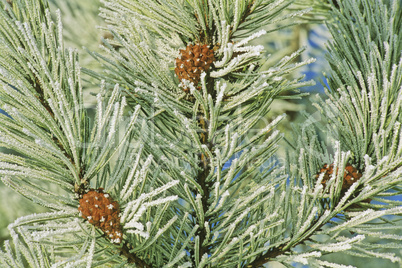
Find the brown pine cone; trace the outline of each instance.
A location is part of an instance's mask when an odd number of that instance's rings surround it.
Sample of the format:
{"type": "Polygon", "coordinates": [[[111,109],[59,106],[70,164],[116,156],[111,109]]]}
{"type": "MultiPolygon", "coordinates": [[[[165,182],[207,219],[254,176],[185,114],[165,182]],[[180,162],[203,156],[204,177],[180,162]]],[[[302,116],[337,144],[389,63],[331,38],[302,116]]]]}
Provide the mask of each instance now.
{"type": "Polygon", "coordinates": [[[90,223],[101,229],[105,233],[112,243],[120,244],[122,241],[122,233],[120,225],[120,211],[119,204],[111,198],[109,194],[103,192],[103,187],[96,190],[92,189],[83,195],[79,202],[80,204],[78,208],[80,215],[90,223]]]}
{"type": "MultiPolygon", "coordinates": [[[[343,196],[351,186],[351,185],[357,181],[362,177],[362,173],[350,164],[348,163],[345,168],[344,173],[341,194],[343,196]]],[[[321,182],[324,188],[325,188],[326,184],[329,180],[331,176],[334,171],[334,165],[332,164],[328,166],[327,164],[324,164],[323,168],[320,169],[319,173],[316,174],[316,179],[318,179],[321,173],[325,173],[322,181],[321,182]]],[[[357,204],[353,204],[349,208],[354,208],[361,207],[357,204]]],[[[367,199],[360,202],[362,202],[368,203],[371,202],[371,199],[367,199]]]]}
{"type": "MultiPolygon", "coordinates": [[[[180,50],[180,57],[176,59],[176,64],[175,73],[178,77],[181,82],[183,78],[193,83],[196,88],[201,89],[198,86],[202,72],[207,72],[212,64],[215,60],[214,53],[213,49],[209,49],[208,45],[205,44],[203,45],[198,44],[194,45],[189,44],[186,49],[180,50]]],[[[183,90],[187,93],[190,89],[183,85],[183,90]]]]}
{"type": "MultiPolygon", "coordinates": [[[[351,165],[347,164],[345,168],[344,174],[344,178],[342,186],[342,191],[347,191],[352,184],[357,181],[362,177],[362,174],[355,168],[351,165]]],[[[332,164],[330,165],[324,164],[323,168],[321,168],[320,172],[316,174],[316,178],[317,180],[321,173],[325,172],[322,182],[321,182],[325,188],[327,181],[329,181],[331,174],[332,176],[334,165],[332,164]]]]}

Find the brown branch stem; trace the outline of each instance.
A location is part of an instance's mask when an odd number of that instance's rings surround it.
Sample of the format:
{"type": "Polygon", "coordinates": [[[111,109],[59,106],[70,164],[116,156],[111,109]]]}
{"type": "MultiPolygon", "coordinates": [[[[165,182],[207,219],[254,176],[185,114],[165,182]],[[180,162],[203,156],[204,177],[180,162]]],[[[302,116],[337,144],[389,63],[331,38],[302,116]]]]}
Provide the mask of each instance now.
{"type": "MultiPolygon", "coordinates": [[[[248,268],[259,268],[264,266],[262,265],[274,259],[274,258],[283,254],[289,251],[290,251],[291,248],[303,243],[304,241],[309,240],[312,235],[314,235],[315,231],[320,229],[327,223],[325,222],[314,228],[314,230],[309,235],[305,237],[301,240],[294,244],[289,246],[290,245],[283,244],[277,247],[276,247],[262,255],[246,266],[248,268]]],[[[316,224],[314,222],[312,225],[316,224]]]]}
{"type": "MultiPolygon", "coordinates": [[[[195,197],[199,194],[201,195],[202,211],[204,215],[208,210],[210,205],[208,201],[211,191],[211,184],[206,180],[211,172],[211,168],[210,164],[211,160],[207,154],[201,153],[200,156],[199,166],[200,170],[196,179],[197,183],[200,185],[202,192],[198,190],[195,191],[195,197]]],[[[194,253],[193,257],[193,264],[195,265],[200,262],[203,255],[209,253],[208,245],[204,245],[205,241],[207,237],[207,232],[204,225],[204,222],[210,222],[210,217],[205,217],[202,223],[200,222],[196,214],[193,211],[193,218],[198,220],[196,222],[199,226],[199,228],[195,235],[199,237],[199,255],[197,261],[194,253]]],[[[197,122],[200,128],[199,138],[201,143],[207,147],[209,151],[213,152],[213,143],[210,139],[208,132],[209,120],[205,117],[205,113],[201,109],[197,116],[197,122]]],[[[214,79],[208,75],[206,81],[208,94],[214,99],[216,98],[216,94],[214,90],[214,79]]]]}
{"type": "MultiPolygon", "coordinates": [[[[30,80],[31,85],[33,86],[35,90],[38,94],[38,99],[43,106],[48,112],[53,119],[54,119],[54,114],[51,108],[44,98],[44,94],[39,82],[39,78],[35,77],[35,81],[30,80]]],[[[56,137],[52,136],[52,139],[59,148],[64,154],[71,162],[74,166],[74,159],[67,154],[67,152],[64,147],[61,143],[56,137]]],[[[60,130],[62,130],[61,127],[60,130]]]]}
{"type": "Polygon", "coordinates": [[[143,268],[152,268],[152,266],[148,264],[137,256],[134,252],[130,252],[130,251],[129,247],[127,243],[124,243],[121,249],[121,255],[122,255],[126,257],[128,261],[128,263],[135,263],[136,265],[136,267],[143,268]]]}
{"type": "MultiPolygon", "coordinates": [[[[208,210],[209,206],[208,202],[208,198],[210,194],[210,186],[206,180],[211,170],[210,165],[210,161],[209,157],[204,154],[201,154],[200,159],[199,167],[203,170],[199,172],[197,179],[198,184],[200,185],[203,192],[201,202],[202,200],[202,208],[204,213],[208,210]]],[[[199,258],[196,262],[200,262],[202,256],[206,253],[208,253],[208,248],[205,246],[203,246],[207,235],[205,227],[203,222],[199,222],[199,228],[197,234],[199,238],[199,245],[200,251],[199,258]]],[[[208,142],[208,133],[207,131],[208,127],[208,123],[203,115],[199,115],[198,121],[203,131],[200,134],[200,139],[201,143],[207,145],[208,149],[212,149],[212,143],[208,142]]],[[[208,222],[210,220],[207,216],[203,220],[208,222]]],[[[197,190],[197,194],[200,194],[197,190]]]]}

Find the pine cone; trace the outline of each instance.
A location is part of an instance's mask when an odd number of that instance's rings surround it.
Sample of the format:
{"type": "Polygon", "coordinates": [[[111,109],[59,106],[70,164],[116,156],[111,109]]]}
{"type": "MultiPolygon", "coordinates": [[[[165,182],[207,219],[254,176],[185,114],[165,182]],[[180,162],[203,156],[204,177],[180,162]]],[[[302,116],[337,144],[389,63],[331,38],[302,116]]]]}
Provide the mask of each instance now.
{"type": "Polygon", "coordinates": [[[111,198],[109,194],[103,192],[103,187],[96,190],[92,189],[83,195],[79,202],[80,204],[78,208],[82,217],[87,220],[92,224],[101,229],[108,237],[112,243],[120,244],[122,240],[122,233],[120,225],[120,217],[119,215],[120,211],[119,204],[111,198]]]}
{"type": "MultiPolygon", "coordinates": [[[[213,49],[209,49],[208,45],[205,44],[203,45],[198,44],[194,45],[189,44],[186,49],[180,50],[180,57],[176,59],[176,64],[175,73],[178,77],[181,82],[183,78],[193,83],[196,88],[201,89],[198,85],[200,81],[201,73],[208,71],[211,65],[215,60],[214,53],[213,49]]],[[[183,85],[183,90],[187,93],[190,89],[183,85]]]]}
{"type": "MultiPolygon", "coordinates": [[[[341,194],[343,196],[351,186],[351,185],[357,181],[362,177],[362,173],[361,173],[354,167],[350,164],[348,163],[345,168],[344,173],[344,177],[342,185],[341,194]]],[[[323,179],[321,182],[324,188],[325,188],[326,184],[329,180],[331,175],[334,171],[334,165],[332,164],[328,166],[327,164],[324,164],[323,168],[321,168],[319,173],[316,174],[316,178],[317,180],[321,173],[325,172],[323,179]]],[[[353,204],[349,207],[352,208],[359,208],[361,207],[357,204],[353,204]]],[[[370,203],[372,199],[367,199],[360,202],[370,203]]],[[[351,196],[355,196],[355,194],[351,196]]]]}
{"type": "MultiPolygon", "coordinates": [[[[352,184],[357,181],[362,177],[362,174],[355,168],[351,165],[347,164],[345,168],[344,174],[344,178],[342,186],[342,191],[347,191],[352,184]]],[[[332,163],[329,167],[327,164],[324,164],[323,168],[321,168],[320,172],[316,175],[316,179],[318,179],[319,175],[324,172],[325,172],[322,182],[321,182],[325,189],[326,183],[330,178],[330,177],[333,172],[334,165],[332,163]]]]}

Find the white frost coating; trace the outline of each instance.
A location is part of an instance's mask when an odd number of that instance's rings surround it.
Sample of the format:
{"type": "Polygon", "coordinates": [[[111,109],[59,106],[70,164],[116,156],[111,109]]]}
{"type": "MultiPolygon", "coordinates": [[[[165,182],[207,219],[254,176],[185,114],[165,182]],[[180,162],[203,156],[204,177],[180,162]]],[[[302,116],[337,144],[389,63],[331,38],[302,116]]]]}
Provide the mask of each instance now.
{"type": "Polygon", "coordinates": [[[192,264],[189,262],[187,262],[179,266],[177,267],[179,268],[187,268],[192,267],[192,264]]]}
{"type": "Polygon", "coordinates": [[[401,258],[395,256],[395,253],[389,253],[377,252],[369,250],[365,250],[364,248],[359,248],[359,250],[371,256],[373,256],[377,258],[382,258],[389,259],[389,260],[394,263],[397,262],[401,263],[401,258]]]}
{"type": "Polygon", "coordinates": [[[225,68],[219,69],[216,71],[212,71],[210,74],[211,77],[218,78],[230,73],[240,66],[244,63],[246,63],[250,58],[257,57],[260,55],[264,47],[261,45],[257,45],[259,46],[254,46],[244,47],[237,49],[233,50],[236,52],[246,52],[235,57],[229,62],[227,63],[225,68]]]}
{"type": "Polygon", "coordinates": [[[345,228],[349,228],[349,229],[360,224],[366,223],[367,222],[385,215],[394,215],[402,213],[402,207],[400,206],[384,210],[379,211],[375,211],[372,209],[368,209],[362,212],[351,219],[350,220],[343,223],[332,228],[327,229],[325,233],[330,233],[345,229],[345,228]]]}
{"type": "MultiPolygon", "coordinates": [[[[365,239],[365,236],[363,235],[358,235],[355,237],[353,237],[349,239],[345,239],[345,241],[337,242],[339,243],[323,244],[317,244],[311,245],[311,247],[316,248],[322,251],[331,252],[336,252],[348,250],[352,248],[352,246],[351,244],[360,242],[361,241],[365,239]]],[[[341,239],[343,237],[338,237],[338,239],[341,239]]]]}
{"type": "Polygon", "coordinates": [[[188,130],[190,127],[190,123],[188,119],[189,118],[184,118],[184,122],[183,123],[188,130]]]}
{"type": "Polygon", "coordinates": [[[6,69],[2,68],[0,68],[0,75],[2,75],[4,77],[8,77],[9,75],[8,71],[6,69]]]}
{"type": "MultiPolygon", "coordinates": [[[[222,208],[222,207],[225,202],[227,197],[231,195],[230,194],[229,191],[226,190],[222,195],[218,205],[213,211],[217,211],[222,208]]],[[[217,198],[219,197],[214,197],[217,198]]]]}
{"type": "MultiPolygon", "coordinates": [[[[143,205],[139,208],[140,204],[145,200],[153,197],[165,191],[170,188],[179,183],[178,179],[177,181],[172,181],[158,188],[147,194],[143,193],[139,198],[128,203],[127,204],[125,209],[121,218],[121,222],[124,222],[132,220],[137,209],[138,209],[142,212],[137,212],[137,217],[143,213],[143,210],[145,210],[145,206],[143,205]]],[[[168,197],[176,200],[178,196],[171,196],[173,197],[168,197]]],[[[149,201],[148,206],[153,205],[153,203],[149,201]]]]}
{"type": "Polygon", "coordinates": [[[229,185],[230,183],[233,179],[235,175],[236,167],[237,169],[239,159],[238,158],[234,158],[232,161],[229,172],[227,173],[224,184],[221,190],[221,191],[225,191],[229,185]]]}
{"type": "Polygon", "coordinates": [[[91,242],[91,245],[88,252],[88,257],[87,257],[88,259],[87,266],[85,267],[90,268],[92,267],[92,261],[94,256],[95,248],[95,240],[96,242],[95,235],[95,229],[93,228],[92,232],[92,236],[93,238],[91,242]]]}
{"type": "Polygon", "coordinates": [[[353,183],[348,190],[344,195],[337,205],[335,209],[336,210],[340,209],[349,198],[355,190],[359,185],[359,183],[355,182],[357,183],[353,183]]]}
{"type": "Polygon", "coordinates": [[[211,243],[214,243],[219,236],[219,231],[215,231],[213,235],[213,237],[211,243]]]}
{"type": "Polygon", "coordinates": [[[176,216],[175,216],[170,220],[169,221],[163,228],[159,229],[156,235],[155,236],[156,239],[158,237],[167,230],[178,218],[177,214],[176,216]]]}
{"type": "Polygon", "coordinates": [[[37,222],[38,220],[52,218],[61,218],[65,217],[78,215],[78,210],[74,208],[72,208],[68,210],[53,212],[42,213],[38,214],[34,213],[33,214],[17,218],[14,222],[8,225],[8,230],[11,232],[12,229],[17,227],[21,225],[25,225],[31,223],[37,222]]]}
{"type": "MultiPolygon", "coordinates": [[[[128,199],[128,198],[133,192],[137,185],[138,185],[144,180],[145,180],[147,170],[148,170],[153,158],[152,154],[147,157],[147,159],[143,165],[142,169],[138,172],[135,173],[135,178],[129,189],[127,190],[126,186],[128,187],[129,184],[127,183],[131,182],[131,180],[127,180],[129,181],[124,185],[122,192],[125,193],[124,196],[121,192],[122,199],[123,201],[128,199]]],[[[139,153],[137,157],[138,161],[141,154],[139,153]]],[[[128,177],[131,178],[132,178],[132,176],[128,177]]],[[[131,171],[130,174],[131,176],[131,171]]]]}
{"type": "Polygon", "coordinates": [[[371,165],[371,157],[370,156],[366,154],[365,156],[364,154],[365,165],[366,167],[370,165],[371,165]]]}
{"type": "Polygon", "coordinates": [[[31,136],[32,138],[33,135],[28,129],[24,128],[22,128],[22,132],[28,136],[31,136]]]}
{"type": "Polygon", "coordinates": [[[230,142],[230,148],[228,154],[227,154],[224,156],[225,160],[223,161],[227,161],[229,159],[225,159],[233,155],[237,141],[238,137],[239,136],[237,132],[232,136],[231,144],[230,142]]]}
{"type": "Polygon", "coordinates": [[[266,34],[266,31],[264,30],[260,30],[260,31],[255,33],[239,42],[234,45],[236,48],[242,46],[246,44],[250,41],[261,36],[266,34]]]}
{"type": "Polygon", "coordinates": [[[112,118],[110,120],[109,131],[107,140],[110,141],[115,134],[116,132],[116,125],[118,117],[120,105],[118,102],[114,104],[114,112],[112,118]]]}
{"type": "Polygon", "coordinates": [[[304,223],[299,230],[298,233],[301,233],[305,231],[310,225],[317,212],[318,208],[317,207],[313,207],[313,208],[309,216],[305,221],[304,223]]]}
{"type": "Polygon", "coordinates": [[[366,230],[358,228],[356,228],[352,229],[358,233],[365,234],[371,237],[374,237],[383,239],[387,239],[398,240],[402,241],[402,235],[393,234],[389,234],[381,232],[373,232],[366,230]]]}
{"type": "Polygon", "coordinates": [[[127,229],[131,228],[135,228],[140,231],[144,231],[144,225],[142,223],[138,222],[130,222],[126,224],[125,224],[124,228],[127,229]]]}
{"type": "Polygon", "coordinates": [[[233,228],[233,230],[235,229],[238,223],[242,220],[243,220],[243,218],[247,216],[247,215],[250,211],[250,207],[247,207],[244,212],[239,215],[235,220],[234,222],[230,224],[231,228],[233,228]]]}
{"type": "Polygon", "coordinates": [[[145,232],[137,230],[127,230],[126,232],[128,233],[140,235],[142,237],[146,239],[149,239],[150,236],[148,232],[145,232]]]}
{"type": "MultiPolygon", "coordinates": [[[[127,204],[127,205],[120,220],[122,223],[130,221],[130,224],[132,224],[138,220],[143,214],[146,210],[146,207],[140,203],[143,201],[139,198],[138,200],[135,200],[127,204]]],[[[131,225],[127,225],[126,223],[125,227],[128,226],[128,227],[131,225]]]]}
{"type": "Polygon", "coordinates": [[[166,265],[163,267],[167,268],[174,267],[173,265],[174,265],[186,255],[186,251],[182,251],[178,254],[177,254],[175,258],[166,265]]]}
{"type": "Polygon", "coordinates": [[[224,93],[227,87],[227,83],[223,83],[223,84],[220,88],[220,90],[218,94],[216,104],[217,102],[217,106],[221,103],[222,99],[223,99],[224,93]]]}
{"type": "Polygon", "coordinates": [[[146,224],[146,228],[149,233],[150,231],[152,226],[152,222],[148,221],[146,224]]]}
{"type": "Polygon", "coordinates": [[[234,244],[238,242],[240,240],[236,237],[234,237],[230,243],[230,244],[234,244]]]}
{"type": "Polygon", "coordinates": [[[139,173],[137,172],[137,168],[139,163],[143,148],[141,147],[137,155],[137,157],[126,179],[125,185],[124,185],[122,190],[120,192],[120,196],[123,201],[124,201],[126,195],[125,194],[128,190],[130,185],[130,183],[132,188],[133,187],[135,187],[140,181],[139,173]],[[132,184],[131,183],[131,181],[133,180],[134,176],[135,174],[135,178],[132,184]]]}
{"type": "MultiPolygon", "coordinates": [[[[148,208],[153,206],[164,205],[167,203],[175,201],[178,199],[178,196],[167,196],[169,197],[162,198],[148,202],[144,203],[142,207],[141,206],[141,214],[148,209],[148,208]],[[143,211],[142,209],[143,207],[144,209],[143,211]]],[[[141,216],[139,213],[137,213],[134,218],[133,220],[139,220],[141,216]]]]}
{"type": "Polygon", "coordinates": [[[205,71],[204,73],[203,71],[200,76],[201,79],[205,79],[206,75],[205,71]]]}
{"type": "Polygon", "coordinates": [[[207,253],[203,254],[203,255],[200,262],[199,267],[203,267],[204,264],[205,266],[205,264],[208,260],[208,253],[207,253]]]}
{"type": "Polygon", "coordinates": [[[318,260],[313,260],[321,266],[319,267],[323,267],[338,268],[357,268],[357,267],[349,265],[344,265],[340,264],[332,263],[326,261],[318,260]]]}
{"type": "Polygon", "coordinates": [[[224,55],[221,61],[216,61],[214,64],[215,68],[220,68],[224,66],[232,57],[233,53],[233,45],[234,44],[230,43],[225,47],[223,49],[223,53],[224,55]]]}
{"type": "Polygon", "coordinates": [[[286,114],[283,114],[278,116],[263,129],[262,129],[261,133],[265,133],[270,131],[272,129],[282,120],[286,117],[286,114]]]}
{"type": "Polygon", "coordinates": [[[366,165],[365,168],[364,177],[370,177],[370,175],[373,175],[375,173],[376,169],[376,167],[372,165],[366,165]]]}
{"type": "Polygon", "coordinates": [[[227,190],[222,194],[222,198],[224,198],[228,196],[230,196],[230,194],[228,190],[227,190]]]}
{"type": "Polygon", "coordinates": [[[316,251],[308,253],[302,254],[301,254],[293,256],[293,261],[301,263],[305,265],[308,265],[308,258],[312,258],[310,257],[316,258],[321,257],[321,253],[316,251]]]}
{"type": "Polygon", "coordinates": [[[78,225],[68,228],[62,226],[64,225],[61,225],[57,228],[59,229],[52,229],[54,230],[49,229],[42,231],[35,231],[31,233],[32,237],[34,237],[36,241],[37,240],[42,240],[42,239],[51,237],[57,235],[64,235],[66,234],[79,232],[82,230],[80,226],[78,225]]]}
{"type": "Polygon", "coordinates": [[[301,196],[302,199],[300,204],[299,206],[298,221],[296,225],[296,229],[300,227],[301,224],[304,219],[303,217],[305,205],[304,206],[306,199],[307,186],[305,184],[302,189],[301,196]]]}
{"type": "Polygon", "coordinates": [[[190,81],[185,79],[182,79],[180,84],[177,86],[184,88],[190,88],[190,91],[193,95],[193,93],[196,89],[193,82],[190,81]]]}

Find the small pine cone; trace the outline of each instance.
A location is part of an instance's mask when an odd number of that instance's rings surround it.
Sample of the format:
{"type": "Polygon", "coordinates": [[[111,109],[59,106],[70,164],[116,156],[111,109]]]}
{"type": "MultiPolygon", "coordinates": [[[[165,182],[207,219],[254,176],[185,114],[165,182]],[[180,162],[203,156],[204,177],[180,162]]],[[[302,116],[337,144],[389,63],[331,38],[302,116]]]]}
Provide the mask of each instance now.
{"type": "MultiPolygon", "coordinates": [[[[175,73],[178,77],[181,82],[183,78],[193,83],[196,88],[200,81],[201,73],[208,71],[211,65],[215,60],[214,53],[213,49],[209,49],[208,45],[205,44],[203,45],[198,44],[194,45],[189,44],[186,49],[180,50],[180,57],[176,59],[176,64],[175,73]]],[[[183,86],[183,90],[188,93],[189,88],[183,86]]]]}
{"type": "Polygon", "coordinates": [[[96,190],[92,189],[83,195],[79,202],[80,204],[78,208],[80,215],[90,223],[99,228],[105,233],[112,243],[120,244],[122,240],[122,233],[120,225],[120,211],[119,204],[111,198],[109,194],[103,192],[103,187],[96,190]]]}
{"type": "MultiPolygon", "coordinates": [[[[350,164],[348,163],[345,168],[344,173],[344,177],[342,185],[341,194],[342,195],[344,195],[351,186],[354,183],[359,180],[362,176],[362,174],[355,168],[350,164]]],[[[321,183],[325,189],[326,184],[329,180],[331,175],[334,171],[334,165],[332,164],[328,166],[327,164],[324,164],[323,168],[321,168],[319,173],[316,174],[316,178],[317,180],[321,173],[325,173],[322,181],[321,183]]],[[[358,208],[361,207],[357,204],[353,204],[349,207],[352,208],[358,208]]],[[[370,203],[372,199],[366,199],[360,202],[366,203],[370,203]]],[[[352,195],[352,197],[354,196],[356,195],[352,195]]]]}
{"type": "Polygon", "coordinates": [[[350,188],[351,185],[357,181],[362,177],[362,174],[355,168],[352,165],[348,164],[347,165],[345,168],[344,178],[342,186],[342,190],[345,191],[350,188]]]}
{"type": "MultiPolygon", "coordinates": [[[[355,168],[351,165],[347,164],[345,168],[344,174],[344,178],[342,186],[342,191],[347,191],[352,184],[357,181],[362,177],[362,174],[355,168]]],[[[334,165],[332,164],[328,166],[327,164],[324,164],[323,168],[321,168],[319,173],[315,175],[317,180],[321,173],[325,172],[322,182],[321,182],[325,188],[327,182],[330,178],[333,172],[334,165]]]]}

